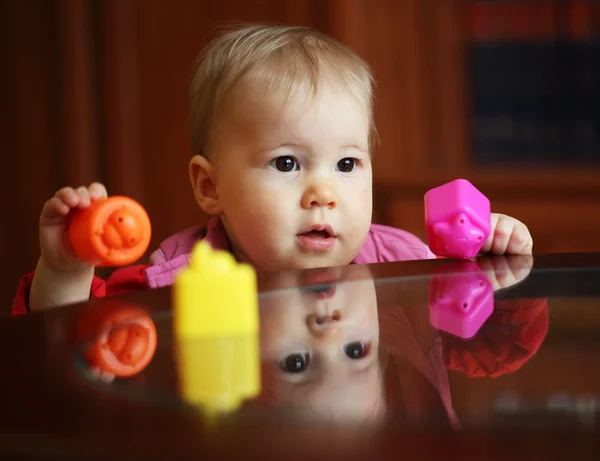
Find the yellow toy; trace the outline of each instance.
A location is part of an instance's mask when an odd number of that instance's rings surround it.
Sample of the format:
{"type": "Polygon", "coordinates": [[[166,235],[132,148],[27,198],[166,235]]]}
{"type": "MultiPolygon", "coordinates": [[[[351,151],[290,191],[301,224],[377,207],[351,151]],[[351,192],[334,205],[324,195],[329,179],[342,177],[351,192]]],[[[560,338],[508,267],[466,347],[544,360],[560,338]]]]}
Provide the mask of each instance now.
{"type": "Polygon", "coordinates": [[[236,410],[244,399],[257,396],[260,391],[260,367],[258,306],[256,276],[254,269],[250,265],[237,263],[229,252],[213,250],[208,243],[200,241],[193,250],[189,267],[179,273],[173,288],[174,328],[177,345],[176,349],[179,372],[180,389],[185,399],[193,404],[199,405],[207,412],[211,414],[236,410]]]}

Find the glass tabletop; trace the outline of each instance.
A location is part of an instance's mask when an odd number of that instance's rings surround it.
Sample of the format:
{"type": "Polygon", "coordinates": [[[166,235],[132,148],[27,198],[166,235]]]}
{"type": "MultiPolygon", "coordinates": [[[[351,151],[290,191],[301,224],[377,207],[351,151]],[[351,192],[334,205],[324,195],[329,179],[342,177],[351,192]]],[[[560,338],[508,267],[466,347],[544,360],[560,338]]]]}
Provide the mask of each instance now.
{"type": "MultiPolygon", "coordinates": [[[[182,411],[207,411],[194,400],[198,395],[196,387],[211,387],[216,408],[223,408],[239,398],[240,406],[219,416],[256,421],[263,418],[339,425],[429,427],[451,428],[596,427],[600,390],[600,267],[538,267],[533,257],[492,257],[466,261],[447,261],[422,274],[394,276],[392,272],[381,276],[381,266],[362,265],[279,274],[258,294],[259,330],[255,336],[216,337],[192,342],[179,340],[173,328],[174,306],[165,306],[164,312],[145,312],[144,305],[121,301],[95,311],[92,305],[82,331],[87,335],[74,359],[79,375],[101,391],[182,411]],[[92,349],[104,351],[105,361],[92,360],[92,349]]],[[[215,309],[219,306],[198,306],[202,309],[215,309]]]]}

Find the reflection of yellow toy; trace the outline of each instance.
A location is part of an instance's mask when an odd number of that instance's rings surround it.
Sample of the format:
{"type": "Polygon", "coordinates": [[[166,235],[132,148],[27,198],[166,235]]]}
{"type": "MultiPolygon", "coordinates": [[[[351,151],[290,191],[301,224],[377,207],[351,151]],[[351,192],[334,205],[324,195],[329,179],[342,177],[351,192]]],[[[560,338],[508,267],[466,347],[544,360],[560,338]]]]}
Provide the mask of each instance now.
{"type": "Polygon", "coordinates": [[[175,337],[176,335],[180,387],[185,399],[194,404],[202,405],[209,413],[236,410],[244,399],[256,396],[260,390],[260,361],[258,331],[259,326],[256,275],[252,266],[237,263],[231,254],[223,251],[214,251],[207,242],[199,242],[192,253],[190,266],[178,274],[173,290],[175,337]]]}

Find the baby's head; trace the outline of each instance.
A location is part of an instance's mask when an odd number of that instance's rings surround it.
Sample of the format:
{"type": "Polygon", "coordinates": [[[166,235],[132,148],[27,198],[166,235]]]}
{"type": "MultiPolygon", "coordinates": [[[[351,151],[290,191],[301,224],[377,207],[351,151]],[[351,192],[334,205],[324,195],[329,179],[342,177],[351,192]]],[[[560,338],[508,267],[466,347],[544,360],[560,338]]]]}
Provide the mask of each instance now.
{"type": "MultiPolygon", "coordinates": [[[[292,413],[330,422],[372,424],[380,420],[385,411],[382,376],[379,357],[379,327],[375,284],[367,266],[356,265],[350,273],[334,267],[301,273],[304,280],[294,280],[293,285],[311,285],[306,287],[271,291],[261,294],[260,339],[263,368],[263,391],[262,400],[282,405],[292,413]]],[[[281,279],[288,277],[298,279],[298,271],[280,274],[281,279]]]]}
{"type": "Polygon", "coordinates": [[[230,240],[236,257],[266,271],[345,265],[352,261],[364,243],[371,222],[372,200],[371,149],[375,131],[372,112],[372,78],[367,64],[346,46],[319,32],[301,27],[254,25],[229,31],[215,39],[201,55],[190,88],[190,131],[194,156],[190,163],[190,177],[197,202],[206,213],[219,216],[230,240]]]}

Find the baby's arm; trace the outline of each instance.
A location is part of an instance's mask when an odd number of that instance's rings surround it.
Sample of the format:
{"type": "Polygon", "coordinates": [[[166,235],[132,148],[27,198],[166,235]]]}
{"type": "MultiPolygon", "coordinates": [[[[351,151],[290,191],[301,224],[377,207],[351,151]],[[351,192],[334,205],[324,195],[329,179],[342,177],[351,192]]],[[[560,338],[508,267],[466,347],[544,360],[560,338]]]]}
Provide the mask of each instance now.
{"type": "Polygon", "coordinates": [[[493,314],[475,336],[468,341],[462,340],[451,335],[442,334],[445,364],[448,368],[456,371],[460,371],[470,377],[497,377],[517,370],[537,352],[546,336],[548,329],[548,304],[546,298],[534,298],[530,299],[497,300],[493,314]]]}
{"type": "Polygon", "coordinates": [[[61,189],[50,199],[45,204],[41,213],[39,227],[40,248],[41,252],[32,283],[29,298],[29,311],[41,310],[86,300],[90,298],[90,290],[94,276],[94,267],[81,260],[76,254],[69,241],[68,234],[69,221],[73,212],[77,209],[84,209],[90,206],[92,201],[108,197],[104,185],[95,183],[87,187],[80,187],[76,189],[68,187],[61,189]]]}
{"type": "Polygon", "coordinates": [[[93,267],[71,273],[58,271],[47,265],[41,257],[36,267],[29,297],[29,308],[31,312],[51,308],[82,301],[89,299],[91,286],[94,275],[94,269],[93,267]]]}

